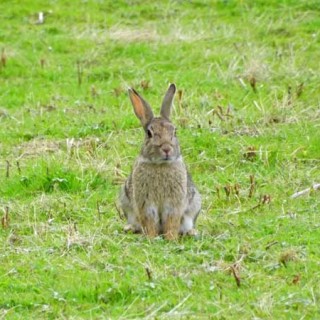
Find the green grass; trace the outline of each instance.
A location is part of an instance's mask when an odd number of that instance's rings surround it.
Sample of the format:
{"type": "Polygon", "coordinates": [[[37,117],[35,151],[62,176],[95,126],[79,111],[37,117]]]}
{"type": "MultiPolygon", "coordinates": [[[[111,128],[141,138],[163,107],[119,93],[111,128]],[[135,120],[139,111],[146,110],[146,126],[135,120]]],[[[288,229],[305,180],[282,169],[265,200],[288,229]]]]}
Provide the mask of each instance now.
{"type": "Polygon", "coordinates": [[[270,319],[315,319],[320,317],[320,246],[320,205],[319,190],[291,200],[292,194],[320,182],[320,96],[319,92],[320,8],[318,1],[116,1],[4,1],[0,3],[0,159],[0,215],[3,219],[0,228],[0,318],[15,319],[270,319]],[[199,237],[168,242],[161,238],[149,240],[140,235],[125,234],[122,230],[124,224],[116,210],[115,203],[120,185],[125,180],[140,149],[143,135],[126,93],[127,86],[133,86],[157,109],[169,82],[175,82],[182,94],[182,99],[176,98],[173,120],[177,125],[184,157],[203,198],[203,209],[198,221],[199,237]],[[45,13],[45,23],[36,24],[40,10],[45,13]],[[250,198],[250,176],[254,176],[255,188],[250,198]],[[4,218],[7,209],[9,221],[4,218]]]}

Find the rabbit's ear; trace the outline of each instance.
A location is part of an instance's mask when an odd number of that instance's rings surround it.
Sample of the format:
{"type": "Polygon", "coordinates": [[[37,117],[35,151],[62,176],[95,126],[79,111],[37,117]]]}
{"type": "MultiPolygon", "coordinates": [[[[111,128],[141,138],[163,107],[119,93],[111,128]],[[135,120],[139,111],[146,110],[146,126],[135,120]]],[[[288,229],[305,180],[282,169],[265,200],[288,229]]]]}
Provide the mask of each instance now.
{"type": "Polygon", "coordinates": [[[168,120],[170,119],[170,114],[172,106],[172,104],[176,90],[176,88],[175,84],[171,83],[166,93],[162,102],[161,111],[160,113],[162,117],[168,120]]]}
{"type": "Polygon", "coordinates": [[[144,128],[150,123],[153,118],[153,113],[150,106],[149,105],[133,88],[129,88],[128,90],[129,96],[135,112],[136,116],[140,119],[141,123],[144,128]]]}

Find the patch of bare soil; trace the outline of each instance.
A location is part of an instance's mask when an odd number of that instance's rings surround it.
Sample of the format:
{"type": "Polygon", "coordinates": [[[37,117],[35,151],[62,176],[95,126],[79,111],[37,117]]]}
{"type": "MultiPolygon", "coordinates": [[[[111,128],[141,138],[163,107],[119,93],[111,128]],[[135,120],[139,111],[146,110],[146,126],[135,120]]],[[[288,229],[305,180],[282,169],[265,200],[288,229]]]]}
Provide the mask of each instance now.
{"type": "Polygon", "coordinates": [[[61,141],[55,141],[37,138],[23,143],[16,147],[15,152],[18,153],[19,159],[29,157],[39,156],[39,155],[47,153],[55,153],[60,151],[61,149],[61,141]]]}

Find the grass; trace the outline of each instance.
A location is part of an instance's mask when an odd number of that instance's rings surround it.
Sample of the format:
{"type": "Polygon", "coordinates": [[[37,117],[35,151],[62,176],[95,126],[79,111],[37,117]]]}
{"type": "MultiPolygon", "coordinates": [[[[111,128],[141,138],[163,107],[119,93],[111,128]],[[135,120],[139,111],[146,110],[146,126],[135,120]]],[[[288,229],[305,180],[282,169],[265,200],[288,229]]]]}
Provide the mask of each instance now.
{"type": "Polygon", "coordinates": [[[0,5],[0,54],[0,205],[1,211],[0,318],[15,319],[139,319],[314,319],[320,317],[319,270],[320,207],[319,190],[294,199],[289,198],[292,194],[320,182],[319,105],[319,3],[315,1],[143,1],[27,1],[2,1],[0,5]],[[175,82],[181,92],[175,101],[174,121],[177,125],[184,157],[203,198],[203,209],[198,221],[199,237],[168,242],[161,238],[152,240],[122,232],[123,223],[114,205],[120,185],[125,179],[139,151],[143,136],[126,93],[127,86],[134,86],[156,109],[169,82],[175,82]],[[44,12],[44,24],[37,24],[39,11],[44,12]]]}

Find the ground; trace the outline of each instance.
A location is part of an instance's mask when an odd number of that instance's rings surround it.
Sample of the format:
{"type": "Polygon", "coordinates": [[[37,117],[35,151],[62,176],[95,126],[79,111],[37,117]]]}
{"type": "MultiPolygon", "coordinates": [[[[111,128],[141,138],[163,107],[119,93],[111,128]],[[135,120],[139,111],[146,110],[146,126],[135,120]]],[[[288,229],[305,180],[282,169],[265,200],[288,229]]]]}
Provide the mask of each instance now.
{"type": "Polygon", "coordinates": [[[315,319],[320,317],[320,246],[320,205],[319,190],[312,190],[295,198],[291,196],[320,182],[320,96],[319,92],[320,8],[318,1],[137,1],[4,1],[0,5],[0,240],[0,319],[17,319],[315,319]],[[203,208],[197,224],[199,235],[169,242],[160,237],[152,240],[122,231],[125,223],[115,205],[120,186],[128,175],[141,146],[143,134],[127,95],[127,87],[133,87],[143,95],[158,112],[164,92],[172,81],[179,89],[174,104],[173,121],[177,126],[183,156],[203,199],[203,208]]]}

